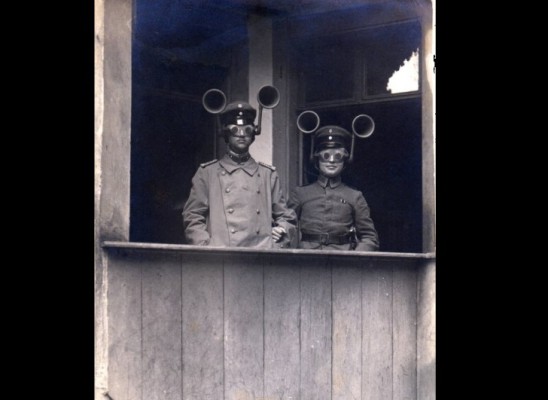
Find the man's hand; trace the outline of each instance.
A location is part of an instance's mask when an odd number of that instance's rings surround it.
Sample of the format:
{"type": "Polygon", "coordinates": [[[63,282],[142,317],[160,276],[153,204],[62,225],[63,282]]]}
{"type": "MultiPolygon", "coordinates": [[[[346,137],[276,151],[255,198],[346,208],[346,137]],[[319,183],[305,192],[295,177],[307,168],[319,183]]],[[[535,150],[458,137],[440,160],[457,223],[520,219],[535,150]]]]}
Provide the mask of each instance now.
{"type": "Polygon", "coordinates": [[[277,226],[272,228],[272,236],[275,242],[278,242],[283,236],[286,232],[286,231],[283,227],[277,226]]]}

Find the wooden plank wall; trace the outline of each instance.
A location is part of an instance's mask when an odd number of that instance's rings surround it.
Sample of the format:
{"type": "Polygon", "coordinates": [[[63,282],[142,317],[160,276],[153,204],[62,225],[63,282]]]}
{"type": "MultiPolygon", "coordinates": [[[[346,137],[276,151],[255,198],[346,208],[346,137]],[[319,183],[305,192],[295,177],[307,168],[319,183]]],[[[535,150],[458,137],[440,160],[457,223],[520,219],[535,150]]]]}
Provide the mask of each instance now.
{"type": "Polygon", "coordinates": [[[137,251],[111,248],[108,252],[109,394],[115,400],[193,399],[278,400],[408,400],[417,399],[417,317],[417,276],[422,260],[321,257],[246,253],[222,255],[137,251]]]}

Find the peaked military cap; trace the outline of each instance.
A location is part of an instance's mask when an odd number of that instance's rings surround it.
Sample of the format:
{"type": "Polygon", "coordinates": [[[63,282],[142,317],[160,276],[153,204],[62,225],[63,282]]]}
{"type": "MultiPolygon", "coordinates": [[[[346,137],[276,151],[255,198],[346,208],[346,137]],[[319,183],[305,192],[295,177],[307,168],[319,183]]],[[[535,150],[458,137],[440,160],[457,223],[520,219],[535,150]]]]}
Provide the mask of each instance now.
{"type": "Polygon", "coordinates": [[[229,103],[223,111],[220,116],[221,122],[224,125],[249,125],[253,124],[256,116],[256,111],[249,103],[241,101],[229,103]]]}
{"type": "Polygon", "coordinates": [[[315,137],[315,151],[320,151],[324,149],[339,147],[343,147],[349,150],[352,134],[344,128],[338,126],[332,125],[328,125],[317,130],[315,137]]]}

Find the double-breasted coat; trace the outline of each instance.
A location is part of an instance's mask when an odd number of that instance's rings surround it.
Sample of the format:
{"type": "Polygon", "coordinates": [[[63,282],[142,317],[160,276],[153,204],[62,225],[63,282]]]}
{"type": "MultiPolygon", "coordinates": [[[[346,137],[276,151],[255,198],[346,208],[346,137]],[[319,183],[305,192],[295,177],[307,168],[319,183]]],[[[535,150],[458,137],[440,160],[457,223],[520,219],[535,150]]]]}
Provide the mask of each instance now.
{"type": "Polygon", "coordinates": [[[279,177],[275,167],[262,163],[257,163],[251,156],[246,162],[238,163],[226,155],[220,160],[214,160],[200,165],[192,180],[192,187],[183,211],[183,220],[187,242],[196,245],[255,247],[263,248],[288,247],[292,238],[296,233],[296,213],[288,207],[280,187],[279,177]],[[284,227],[287,233],[280,242],[274,243],[272,236],[272,226],[284,227]]]}

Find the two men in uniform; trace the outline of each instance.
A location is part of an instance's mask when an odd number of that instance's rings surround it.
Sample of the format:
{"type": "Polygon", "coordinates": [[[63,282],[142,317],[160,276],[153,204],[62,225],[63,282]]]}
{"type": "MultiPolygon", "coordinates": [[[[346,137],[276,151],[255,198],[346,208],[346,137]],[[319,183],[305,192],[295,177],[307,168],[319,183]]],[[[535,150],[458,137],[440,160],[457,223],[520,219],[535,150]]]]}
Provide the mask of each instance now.
{"type": "Polygon", "coordinates": [[[297,242],[299,248],[373,251],[379,249],[379,241],[367,203],[362,193],[342,183],[340,176],[348,161],[350,132],[338,126],[325,126],[316,132],[314,155],[315,166],[319,171],[318,180],[312,184],[294,189],[287,203],[281,190],[278,174],[275,167],[254,160],[248,152],[259,129],[253,124],[257,113],[247,102],[234,102],[225,107],[220,116],[223,137],[227,145],[227,152],[222,159],[201,164],[193,178],[191,192],[182,212],[187,243],[197,245],[253,247],[259,248],[288,247],[297,242]]]}

